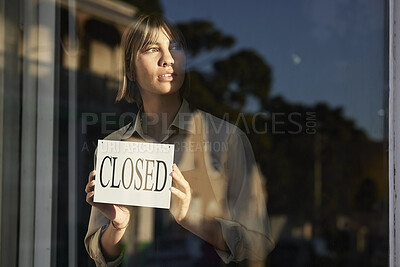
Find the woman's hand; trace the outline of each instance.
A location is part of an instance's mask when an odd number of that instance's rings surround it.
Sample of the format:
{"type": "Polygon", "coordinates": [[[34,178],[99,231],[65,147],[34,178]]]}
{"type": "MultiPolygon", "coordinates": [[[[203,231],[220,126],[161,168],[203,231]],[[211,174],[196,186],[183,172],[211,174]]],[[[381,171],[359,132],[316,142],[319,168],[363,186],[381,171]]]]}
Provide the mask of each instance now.
{"type": "Polygon", "coordinates": [[[176,164],[173,164],[172,171],[173,186],[171,188],[171,201],[170,212],[174,217],[177,223],[181,224],[183,220],[187,218],[189,208],[191,200],[191,189],[189,183],[187,182],[179,169],[176,164]]]}
{"type": "Polygon", "coordinates": [[[129,206],[100,203],[93,202],[94,195],[95,177],[95,169],[89,175],[88,182],[85,189],[86,195],[86,199],[87,203],[88,203],[94,207],[98,208],[103,214],[106,217],[110,220],[115,228],[120,229],[126,228],[128,226],[131,212],[131,210],[129,206]]]}
{"type": "Polygon", "coordinates": [[[91,205],[99,209],[104,216],[108,218],[111,222],[110,223],[102,235],[100,241],[101,249],[106,260],[112,260],[117,258],[120,254],[122,250],[121,243],[122,238],[129,223],[131,211],[131,208],[127,206],[101,203],[97,203],[93,202],[94,195],[95,177],[95,169],[89,175],[88,182],[85,188],[86,196],[86,201],[91,205]]]}
{"type": "Polygon", "coordinates": [[[173,180],[173,185],[171,188],[171,194],[172,192],[170,211],[175,218],[176,222],[191,232],[217,248],[218,250],[229,251],[229,249],[223,237],[220,223],[213,218],[207,217],[202,214],[194,213],[189,211],[189,207],[191,202],[191,189],[190,185],[186,180],[179,169],[176,164],[173,164],[172,176],[173,180]]]}

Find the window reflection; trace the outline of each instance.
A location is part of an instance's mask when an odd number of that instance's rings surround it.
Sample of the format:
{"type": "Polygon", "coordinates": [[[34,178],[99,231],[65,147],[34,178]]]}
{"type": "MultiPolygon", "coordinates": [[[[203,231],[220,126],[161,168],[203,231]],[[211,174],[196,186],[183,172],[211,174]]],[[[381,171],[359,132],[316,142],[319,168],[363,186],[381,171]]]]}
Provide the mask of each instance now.
{"type": "MultiPolygon", "coordinates": [[[[27,160],[35,157],[38,146],[34,131],[29,131],[26,122],[34,121],[37,105],[47,111],[46,104],[54,103],[54,163],[49,163],[55,170],[52,180],[55,187],[53,209],[53,257],[58,266],[74,261],[69,257],[75,253],[77,266],[93,266],[93,261],[87,256],[83,243],[91,208],[86,204],[83,190],[89,171],[93,169],[93,156],[98,140],[136,118],[137,106],[113,101],[120,83],[120,39],[124,28],[142,12],[159,12],[176,22],[188,41],[188,100],[196,106],[241,128],[251,142],[259,168],[266,179],[267,202],[273,237],[278,244],[266,262],[266,266],[386,266],[388,255],[388,193],[386,139],[386,60],[386,1],[286,1],[282,3],[260,3],[254,8],[240,1],[230,1],[230,5],[205,1],[189,4],[176,1],[99,1],[57,1],[57,21],[54,30],[35,24],[35,18],[27,19],[23,31],[26,47],[17,51],[12,50],[7,39],[0,46],[0,72],[18,82],[18,75],[8,75],[21,56],[24,100],[19,99],[23,119],[13,132],[22,132],[24,142],[31,139],[31,145],[22,148],[21,168],[25,168],[27,160]],[[49,76],[55,79],[54,95],[35,95],[37,79],[49,76]],[[57,55],[54,59],[43,44],[55,45],[57,55]],[[74,157],[77,165],[71,169],[70,162],[74,157]],[[28,99],[38,99],[35,108],[28,99]],[[76,215],[71,229],[71,213],[76,215]],[[41,51],[37,50],[36,43],[41,43],[41,51]],[[76,96],[71,98],[71,90],[75,90],[76,96]],[[71,117],[75,128],[71,132],[71,117]],[[68,237],[76,234],[76,241],[68,237]],[[68,183],[76,176],[75,183],[68,183]],[[69,155],[75,149],[75,157],[69,155]]],[[[139,229],[138,238],[145,252],[157,235],[166,234],[153,210],[142,209],[138,214],[139,224],[148,226],[147,231],[139,229]]],[[[21,214],[34,203],[33,188],[33,178],[28,185],[17,189],[21,195],[21,214]]],[[[25,232],[34,221],[22,220],[20,236],[25,237],[25,232]]],[[[6,99],[19,98],[18,90],[6,89],[6,99]]],[[[19,110],[15,104],[14,109],[5,109],[6,120],[19,110]]],[[[6,129],[2,142],[6,144],[11,135],[6,129]]],[[[31,10],[35,10],[35,4],[30,3],[31,10]]],[[[11,24],[9,16],[3,20],[11,24]]],[[[17,88],[19,84],[7,83],[17,88]]]]}
{"type": "MultiPolygon", "coordinates": [[[[274,54],[269,54],[262,49],[248,48],[242,49],[235,47],[237,35],[227,33],[212,21],[207,19],[191,19],[188,11],[185,19],[179,20],[178,25],[188,40],[190,91],[187,98],[197,106],[231,122],[244,130],[252,143],[258,161],[267,180],[268,204],[274,236],[278,243],[269,260],[270,266],[291,266],[288,257],[302,266],[324,263],[340,266],[345,264],[362,265],[367,260],[373,267],[386,262],[380,255],[387,252],[386,242],[387,238],[387,192],[385,142],[382,138],[382,117],[367,118],[378,128],[368,129],[359,126],[366,114],[354,118],[348,115],[347,110],[335,101],[331,104],[325,101],[312,103],[291,101],[290,91],[275,93],[274,83],[281,84],[276,79],[284,73],[293,80],[298,78],[292,66],[281,70],[283,64],[273,66],[274,54]],[[214,51],[223,51],[220,55],[214,51]]],[[[92,109],[83,112],[94,112],[96,123],[87,123],[88,133],[81,142],[87,162],[86,170],[90,169],[91,155],[94,151],[93,141],[104,136],[122,125],[119,112],[123,112],[124,108],[116,106],[111,101],[118,85],[114,67],[110,68],[117,55],[113,42],[95,34],[87,34],[86,53],[80,64],[97,88],[86,86],[77,92],[95,90],[97,96],[88,93],[80,99],[82,107],[91,102],[92,109]],[[107,88],[100,91],[100,83],[107,88]],[[108,115],[104,115],[105,109],[110,111],[108,115]]],[[[291,52],[291,56],[294,66],[303,64],[310,70],[321,68],[316,60],[312,66],[300,52],[291,52]]],[[[320,37],[329,32],[324,27],[329,23],[325,19],[320,22],[316,12],[327,12],[324,6],[315,5],[314,23],[321,26],[315,34],[320,37]]],[[[319,81],[308,75],[294,82],[287,84],[293,88],[301,88],[311,80],[319,81]]],[[[335,74],[338,82],[353,84],[352,78],[344,72],[335,74]]],[[[366,106],[380,106],[384,103],[378,102],[385,94],[381,89],[380,97],[361,103],[366,106]]],[[[325,52],[342,60],[341,50],[330,49],[325,52]]],[[[291,13],[291,8],[287,6],[282,10],[277,6],[277,11],[291,13]]],[[[306,44],[299,44],[299,49],[290,41],[294,51],[298,51],[306,44]]],[[[379,87],[384,89],[384,77],[380,76],[379,87]]],[[[98,24],[110,22],[96,18],[98,24]]],[[[379,35],[384,38],[383,23],[379,35]]],[[[302,93],[306,95],[312,92],[306,88],[302,93]]],[[[273,31],[280,32],[280,26],[276,25],[273,31]]],[[[369,34],[365,28],[361,34],[369,34]]],[[[122,29],[124,24],[114,28],[122,29]]],[[[375,25],[370,31],[376,31],[375,25]]],[[[381,54],[382,63],[385,54],[381,54]]],[[[243,30],[237,29],[238,35],[243,30]]],[[[366,54],[369,48],[364,47],[366,54]]]]}

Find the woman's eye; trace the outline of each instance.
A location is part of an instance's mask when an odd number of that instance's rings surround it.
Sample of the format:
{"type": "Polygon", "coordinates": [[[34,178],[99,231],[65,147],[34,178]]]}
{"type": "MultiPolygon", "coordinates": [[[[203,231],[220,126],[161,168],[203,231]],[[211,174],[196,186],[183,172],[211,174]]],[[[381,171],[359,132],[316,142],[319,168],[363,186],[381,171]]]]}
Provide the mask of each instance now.
{"type": "Polygon", "coordinates": [[[146,52],[155,53],[153,52],[158,52],[159,50],[159,49],[155,47],[150,47],[152,48],[148,48],[146,51],[146,52]]]}

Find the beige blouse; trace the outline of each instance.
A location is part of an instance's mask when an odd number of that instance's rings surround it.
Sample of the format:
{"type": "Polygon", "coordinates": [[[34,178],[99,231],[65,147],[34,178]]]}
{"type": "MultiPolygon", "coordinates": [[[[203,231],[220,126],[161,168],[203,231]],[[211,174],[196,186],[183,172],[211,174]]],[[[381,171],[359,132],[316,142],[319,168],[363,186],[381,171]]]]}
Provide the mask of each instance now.
{"type": "MultiPolygon", "coordinates": [[[[165,127],[165,136],[161,143],[168,143],[175,144],[174,160],[191,186],[192,192],[192,201],[188,212],[196,213],[215,218],[221,225],[223,237],[231,252],[216,250],[220,258],[226,263],[233,261],[252,260],[263,260],[274,247],[266,208],[265,189],[264,180],[255,161],[252,149],[249,141],[245,134],[237,127],[208,113],[197,110],[191,110],[187,102],[183,100],[180,110],[169,127],[165,127]]],[[[100,237],[110,221],[100,213],[98,209],[92,207],[88,229],[84,242],[89,255],[95,261],[97,266],[116,266],[125,261],[132,259],[130,255],[134,254],[138,243],[146,241],[150,242],[156,237],[154,231],[154,209],[149,208],[137,207],[132,214],[131,222],[123,238],[125,249],[119,258],[111,262],[106,262],[100,247],[100,237]]],[[[107,140],[118,140],[142,142],[156,142],[152,138],[146,135],[146,128],[139,114],[134,123],[129,124],[106,137],[107,140]]],[[[171,214],[167,220],[167,224],[176,224],[171,214]]]]}

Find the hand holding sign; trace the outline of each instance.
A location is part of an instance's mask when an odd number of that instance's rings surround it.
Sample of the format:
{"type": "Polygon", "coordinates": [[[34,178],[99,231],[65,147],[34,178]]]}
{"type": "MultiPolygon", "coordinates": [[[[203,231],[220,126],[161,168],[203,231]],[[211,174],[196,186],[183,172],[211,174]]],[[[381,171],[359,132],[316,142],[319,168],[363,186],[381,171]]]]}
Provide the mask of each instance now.
{"type": "Polygon", "coordinates": [[[144,143],[121,141],[99,140],[98,144],[96,169],[97,177],[95,184],[95,192],[93,201],[97,203],[105,203],[162,208],[166,209],[170,208],[170,194],[172,165],[174,152],[174,145],[167,144],[144,143]]]}
{"type": "Polygon", "coordinates": [[[191,200],[191,189],[189,183],[185,179],[176,164],[174,164],[172,173],[173,183],[173,187],[171,187],[171,191],[172,195],[170,211],[173,216],[178,223],[180,223],[186,218],[189,208],[191,200]]]}
{"type": "Polygon", "coordinates": [[[120,229],[125,228],[129,223],[131,209],[127,206],[101,203],[97,203],[93,202],[94,193],[95,179],[96,172],[94,169],[89,175],[88,182],[85,189],[86,194],[86,201],[91,205],[99,209],[109,220],[113,222],[113,226],[120,229]]]}

